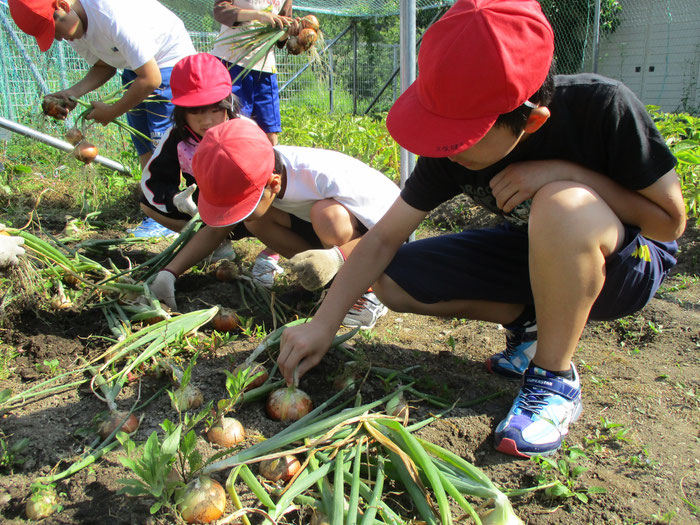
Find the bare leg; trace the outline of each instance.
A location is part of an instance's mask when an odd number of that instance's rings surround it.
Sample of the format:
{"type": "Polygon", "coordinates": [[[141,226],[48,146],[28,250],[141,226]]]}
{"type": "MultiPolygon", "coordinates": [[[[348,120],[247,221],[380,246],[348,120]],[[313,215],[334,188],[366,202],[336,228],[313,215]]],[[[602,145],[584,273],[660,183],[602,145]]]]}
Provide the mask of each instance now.
{"type": "Polygon", "coordinates": [[[267,136],[272,146],[276,146],[278,143],[278,133],[274,132],[270,132],[272,133],[266,133],[267,136]]]}
{"type": "MultiPolygon", "coordinates": [[[[362,235],[360,230],[361,224],[354,215],[341,204],[333,199],[325,199],[315,203],[312,207],[310,215],[312,224],[315,232],[325,248],[330,248],[334,246],[342,246],[355,239],[359,239],[362,235]]],[[[350,254],[345,253],[346,256],[350,254]]]]}
{"type": "Polygon", "coordinates": [[[187,222],[187,221],[176,219],[171,218],[159,213],[151,208],[147,206],[142,203],[140,203],[141,210],[143,211],[145,215],[151,218],[163,226],[173,231],[180,232],[181,230],[187,222]]]}
{"type": "Polygon", "coordinates": [[[145,169],[145,168],[152,156],[153,152],[146,152],[146,153],[139,155],[139,160],[140,166],[142,170],[145,169]]]}
{"type": "Polygon", "coordinates": [[[252,221],[246,221],[245,224],[249,231],[269,248],[285,257],[290,258],[299,252],[311,249],[311,247],[302,237],[291,231],[291,220],[289,214],[271,206],[268,211],[259,219],[252,221]]]}

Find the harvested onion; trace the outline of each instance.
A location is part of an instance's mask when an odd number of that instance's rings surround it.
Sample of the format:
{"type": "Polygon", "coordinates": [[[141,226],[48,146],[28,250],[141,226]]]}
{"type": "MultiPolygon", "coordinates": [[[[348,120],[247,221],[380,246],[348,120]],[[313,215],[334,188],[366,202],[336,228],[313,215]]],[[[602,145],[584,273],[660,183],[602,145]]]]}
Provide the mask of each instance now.
{"type": "Polygon", "coordinates": [[[240,274],[238,266],[233,262],[229,260],[222,260],[218,265],[215,274],[216,279],[223,282],[230,282],[235,280],[240,274]]]}
{"type": "Polygon", "coordinates": [[[171,404],[174,410],[181,412],[197,408],[201,406],[204,400],[203,395],[200,389],[192,385],[188,384],[183,388],[178,388],[173,394],[171,400],[171,404]]]}
{"type": "Polygon", "coordinates": [[[211,427],[207,433],[207,439],[211,442],[227,448],[232,447],[245,439],[245,431],[243,426],[237,419],[229,417],[222,417],[211,427]]]}
{"type": "Polygon", "coordinates": [[[215,330],[222,332],[230,332],[240,328],[240,322],[235,310],[228,308],[220,308],[219,312],[214,317],[212,320],[212,324],[215,330]]]}
{"type": "Polygon", "coordinates": [[[74,157],[83,162],[87,164],[91,162],[96,158],[98,154],[98,150],[96,146],[89,142],[85,140],[83,140],[76,145],[73,151],[74,157]]]}
{"type": "Polygon", "coordinates": [[[301,25],[303,29],[308,28],[312,29],[317,32],[319,31],[320,27],[319,21],[315,15],[310,14],[305,16],[301,20],[301,25]]]}
{"type": "Polygon", "coordinates": [[[266,406],[266,410],[268,415],[271,419],[286,422],[295,421],[300,419],[311,411],[313,407],[312,399],[304,392],[293,386],[282,388],[274,391],[269,395],[266,406]]]}
{"type": "Polygon", "coordinates": [[[298,44],[300,45],[303,50],[307,51],[315,44],[318,39],[318,33],[314,30],[310,28],[302,29],[297,37],[298,44]]]}
{"type": "Polygon", "coordinates": [[[259,465],[259,471],[260,475],[269,480],[275,482],[281,480],[286,483],[294,477],[301,467],[299,460],[294,455],[287,455],[283,457],[265,460],[261,461],[259,465]]]}
{"type": "Polygon", "coordinates": [[[72,127],[66,131],[65,136],[66,141],[68,141],[71,145],[75,146],[84,139],[83,134],[77,127],[72,127]]]}
{"type": "Polygon", "coordinates": [[[385,406],[387,414],[397,418],[403,422],[404,426],[408,423],[409,413],[409,406],[401,392],[400,392],[388,400],[385,406]]]}
{"type": "Polygon", "coordinates": [[[127,416],[128,412],[117,411],[113,411],[107,420],[101,423],[98,428],[98,432],[102,440],[106,439],[121,423],[120,430],[128,434],[130,434],[137,430],[139,424],[139,420],[133,413],[127,416]]]}
{"type": "Polygon", "coordinates": [[[244,391],[248,391],[263,385],[268,378],[269,374],[263,365],[254,361],[249,365],[243,363],[237,366],[233,371],[233,375],[236,376],[246,369],[249,369],[245,379],[253,378],[244,389],[244,391]]]}
{"type": "Polygon", "coordinates": [[[34,492],[26,503],[25,510],[27,517],[31,520],[39,520],[47,517],[54,513],[60,506],[58,501],[58,497],[55,491],[52,487],[42,486],[34,492]]]}
{"type": "Polygon", "coordinates": [[[183,499],[179,505],[178,508],[183,519],[188,523],[209,523],[218,519],[223,515],[226,504],[226,494],[222,486],[217,481],[205,476],[203,476],[190,482],[186,487],[183,499]]]}
{"type": "Polygon", "coordinates": [[[300,45],[296,36],[292,36],[287,39],[286,48],[289,54],[294,55],[299,55],[303,50],[302,46],[300,45]]]}

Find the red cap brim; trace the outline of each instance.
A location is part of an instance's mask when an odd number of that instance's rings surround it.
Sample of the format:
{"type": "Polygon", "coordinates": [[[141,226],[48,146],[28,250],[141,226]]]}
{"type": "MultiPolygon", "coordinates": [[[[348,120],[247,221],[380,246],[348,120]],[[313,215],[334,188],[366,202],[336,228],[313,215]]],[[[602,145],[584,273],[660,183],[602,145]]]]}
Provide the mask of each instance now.
{"type": "Polygon", "coordinates": [[[173,97],[170,101],[175,105],[185,107],[200,107],[218,103],[231,95],[232,91],[230,86],[216,86],[208,90],[190,93],[177,97],[173,97]]]}
{"type": "Polygon", "coordinates": [[[386,123],[388,131],[397,143],[407,150],[415,154],[428,157],[445,157],[454,155],[472,146],[482,138],[494,124],[498,116],[472,119],[452,119],[437,115],[426,109],[421,102],[418,93],[418,82],[416,81],[397,99],[388,113],[386,123]]]}
{"type": "Polygon", "coordinates": [[[52,46],[54,41],[55,35],[55,29],[52,27],[47,30],[45,30],[42,34],[35,37],[38,45],[41,51],[44,52],[48,51],[52,46]]]}
{"type": "Polygon", "coordinates": [[[220,227],[231,226],[244,220],[254,212],[260,202],[264,191],[264,186],[262,190],[254,191],[249,194],[244,196],[240,201],[234,204],[225,206],[217,206],[210,203],[202,196],[201,191],[198,200],[198,211],[203,222],[209,226],[216,227],[220,227]]]}

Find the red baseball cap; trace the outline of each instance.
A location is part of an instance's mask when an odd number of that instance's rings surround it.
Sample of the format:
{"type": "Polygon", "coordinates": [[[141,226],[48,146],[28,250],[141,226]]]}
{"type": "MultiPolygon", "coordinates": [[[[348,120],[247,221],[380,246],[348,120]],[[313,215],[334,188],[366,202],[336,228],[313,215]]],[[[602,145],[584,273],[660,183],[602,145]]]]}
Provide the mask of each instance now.
{"type": "Polygon", "coordinates": [[[56,7],[56,0],[8,0],[9,9],[12,17],[17,26],[25,33],[35,37],[40,50],[43,52],[47,51],[52,46],[55,36],[55,23],[53,17],[56,7]]]}
{"type": "Polygon", "coordinates": [[[201,219],[209,226],[228,226],[246,219],[257,207],[267,183],[274,170],[274,155],[272,146],[265,133],[251,120],[243,118],[233,118],[207,130],[194,155],[192,164],[194,176],[199,190],[198,207],[201,219]]]}
{"type": "Polygon", "coordinates": [[[173,68],[171,73],[170,82],[172,93],[172,103],[179,106],[188,107],[198,107],[217,103],[231,95],[232,91],[232,84],[229,71],[218,58],[208,53],[200,53],[193,55],[187,56],[178,61],[173,68]]]}
{"type": "Polygon", "coordinates": [[[458,0],[442,17],[426,31],[418,56],[419,73],[415,81],[395,102],[387,117],[387,127],[391,135],[402,147],[416,154],[432,157],[444,157],[456,154],[470,147],[485,135],[500,115],[510,112],[523,104],[540,88],[547,76],[553,58],[554,38],[552,29],[537,0],[458,0]]]}

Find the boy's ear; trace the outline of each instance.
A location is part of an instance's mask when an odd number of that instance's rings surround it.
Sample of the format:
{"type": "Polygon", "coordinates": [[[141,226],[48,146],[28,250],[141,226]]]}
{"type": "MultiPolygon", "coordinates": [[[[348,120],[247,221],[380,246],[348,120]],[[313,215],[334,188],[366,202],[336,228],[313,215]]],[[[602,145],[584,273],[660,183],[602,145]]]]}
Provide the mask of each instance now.
{"type": "Polygon", "coordinates": [[[525,133],[533,133],[540,129],[541,126],[547,121],[551,114],[549,110],[546,106],[539,106],[533,109],[530,114],[524,128],[525,133]]]}
{"type": "Polygon", "coordinates": [[[281,176],[276,173],[272,173],[266,185],[266,186],[270,188],[272,194],[277,195],[281,190],[282,185],[281,184],[281,176]]]}
{"type": "Polygon", "coordinates": [[[55,4],[57,8],[62,10],[66,13],[70,12],[71,10],[71,4],[66,0],[56,0],[55,4]]]}

